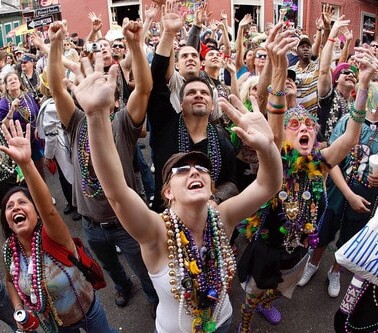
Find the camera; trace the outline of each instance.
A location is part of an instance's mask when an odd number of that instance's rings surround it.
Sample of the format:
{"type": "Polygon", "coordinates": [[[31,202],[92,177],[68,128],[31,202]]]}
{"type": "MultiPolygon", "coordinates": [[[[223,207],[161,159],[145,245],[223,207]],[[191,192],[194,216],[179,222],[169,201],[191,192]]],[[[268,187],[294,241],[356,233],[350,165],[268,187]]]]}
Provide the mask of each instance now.
{"type": "Polygon", "coordinates": [[[91,43],[88,43],[86,46],[86,48],[87,52],[91,52],[89,53],[96,52],[100,52],[101,48],[100,49],[100,44],[95,42],[91,43]]]}

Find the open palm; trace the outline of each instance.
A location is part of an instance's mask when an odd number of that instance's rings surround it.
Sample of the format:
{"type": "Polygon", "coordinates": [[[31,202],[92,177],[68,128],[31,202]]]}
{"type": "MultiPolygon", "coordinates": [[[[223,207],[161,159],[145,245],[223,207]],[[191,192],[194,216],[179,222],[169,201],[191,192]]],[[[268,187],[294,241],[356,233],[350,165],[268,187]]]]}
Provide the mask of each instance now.
{"type": "Polygon", "coordinates": [[[9,123],[9,130],[3,123],[2,128],[6,140],[8,144],[8,147],[4,146],[0,146],[0,150],[6,153],[13,160],[18,164],[29,162],[31,159],[30,134],[30,124],[27,125],[26,130],[25,136],[24,136],[20,122],[18,120],[14,123],[13,119],[9,123]]]}

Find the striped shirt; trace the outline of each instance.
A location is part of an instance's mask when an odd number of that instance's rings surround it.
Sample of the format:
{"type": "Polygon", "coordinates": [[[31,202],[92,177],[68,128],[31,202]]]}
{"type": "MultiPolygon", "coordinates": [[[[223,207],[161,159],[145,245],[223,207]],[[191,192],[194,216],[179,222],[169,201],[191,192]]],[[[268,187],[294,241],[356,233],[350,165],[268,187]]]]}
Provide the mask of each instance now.
{"type": "Polygon", "coordinates": [[[319,74],[319,63],[318,59],[311,62],[304,68],[301,67],[299,62],[288,68],[296,72],[296,84],[298,92],[297,95],[297,103],[303,106],[314,115],[317,115],[317,103],[318,99],[317,92],[317,85],[319,74]]]}

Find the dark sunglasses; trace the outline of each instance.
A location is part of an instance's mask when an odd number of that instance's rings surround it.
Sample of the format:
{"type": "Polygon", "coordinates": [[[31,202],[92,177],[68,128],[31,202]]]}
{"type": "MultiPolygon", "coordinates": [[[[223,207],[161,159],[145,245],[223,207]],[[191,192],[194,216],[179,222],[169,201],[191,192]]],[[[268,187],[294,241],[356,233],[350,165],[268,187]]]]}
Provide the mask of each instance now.
{"type": "Polygon", "coordinates": [[[376,48],[378,48],[378,44],[372,44],[369,46],[376,48]]]}
{"type": "Polygon", "coordinates": [[[207,168],[200,165],[182,165],[184,166],[177,167],[173,167],[171,170],[172,173],[171,176],[179,174],[185,174],[189,173],[189,172],[192,167],[196,169],[198,172],[203,173],[209,174],[210,172],[211,171],[207,168]]]}
{"type": "Polygon", "coordinates": [[[120,44],[116,44],[111,46],[114,48],[119,48],[124,49],[124,46],[120,44]]]}
{"type": "Polygon", "coordinates": [[[256,54],[256,58],[261,59],[266,59],[267,58],[267,54],[256,54]]]}
{"type": "Polygon", "coordinates": [[[355,78],[356,76],[356,75],[352,70],[348,69],[344,69],[340,71],[340,74],[346,75],[350,75],[351,73],[355,78]]]}

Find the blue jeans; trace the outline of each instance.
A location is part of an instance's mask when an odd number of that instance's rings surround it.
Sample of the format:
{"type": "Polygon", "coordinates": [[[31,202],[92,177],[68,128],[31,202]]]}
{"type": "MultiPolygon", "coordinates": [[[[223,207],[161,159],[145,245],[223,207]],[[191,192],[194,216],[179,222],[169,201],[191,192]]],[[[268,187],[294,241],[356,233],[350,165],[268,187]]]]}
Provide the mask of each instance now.
{"type": "Polygon", "coordinates": [[[1,280],[0,281],[0,320],[4,321],[14,332],[17,328],[17,326],[13,316],[14,309],[7,292],[5,286],[1,280]]]}
{"type": "Polygon", "coordinates": [[[80,328],[84,329],[86,332],[107,333],[115,333],[119,331],[110,327],[108,322],[106,316],[105,312],[99,300],[96,296],[96,294],[93,302],[85,317],[85,318],[74,324],[66,327],[60,327],[58,333],[80,333],[80,328]]]}
{"type": "Polygon", "coordinates": [[[137,142],[136,149],[136,157],[140,173],[141,173],[142,180],[144,189],[146,194],[147,200],[149,200],[151,196],[154,196],[155,192],[155,182],[152,174],[150,168],[146,162],[142,153],[139,142],[138,144],[137,142]]]}
{"type": "Polygon", "coordinates": [[[132,281],[127,275],[119,260],[115,247],[117,245],[121,250],[127,262],[140,281],[149,303],[158,303],[158,297],[153,286],[142,258],[139,244],[129,235],[116,218],[106,221],[113,225],[105,228],[96,223],[89,221],[84,215],[82,219],[85,236],[91,249],[95,254],[104,269],[108,274],[114,283],[117,291],[121,293],[129,293],[132,286],[132,281]]]}

